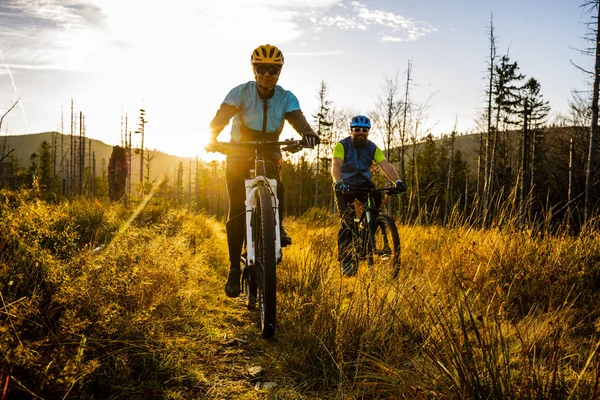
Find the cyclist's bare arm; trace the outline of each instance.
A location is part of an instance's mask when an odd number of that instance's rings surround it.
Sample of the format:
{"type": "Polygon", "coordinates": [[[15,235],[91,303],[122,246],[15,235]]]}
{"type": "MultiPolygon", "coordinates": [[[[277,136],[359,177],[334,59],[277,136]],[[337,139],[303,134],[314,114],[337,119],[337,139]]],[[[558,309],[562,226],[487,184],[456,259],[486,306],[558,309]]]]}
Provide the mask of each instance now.
{"type": "Polygon", "coordinates": [[[390,181],[395,182],[399,180],[400,179],[398,174],[396,170],[393,166],[388,160],[384,159],[378,163],[379,166],[383,171],[390,181]]]}
{"type": "Polygon", "coordinates": [[[226,103],[222,103],[220,107],[215,116],[209,125],[211,133],[211,141],[216,141],[216,139],[220,133],[229,122],[234,115],[238,112],[238,108],[235,106],[226,103]]]}
{"type": "Polygon", "coordinates": [[[342,180],[341,165],[342,167],[343,160],[339,158],[335,157],[334,157],[332,162],[331,173],[334,182],[336,182],[342,180]]]}

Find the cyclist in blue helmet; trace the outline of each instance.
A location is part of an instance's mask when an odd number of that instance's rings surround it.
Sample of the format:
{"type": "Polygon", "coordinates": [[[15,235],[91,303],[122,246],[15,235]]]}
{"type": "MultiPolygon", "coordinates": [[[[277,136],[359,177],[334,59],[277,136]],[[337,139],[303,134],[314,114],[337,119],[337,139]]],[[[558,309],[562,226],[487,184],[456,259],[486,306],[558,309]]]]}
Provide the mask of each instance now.
{"type": "MultiPolygon", "coordinates": [[[[277,84],[284,64],[284,57],[280,49],[269,44],[257,46],[252,53],[250,58],[254,80],[239,85],[230,90],[210,124],[211,137],[209,143],[206,147],[206,151],[218,151],[217,137],[232,119],[230,136],[232,141],[278,140],[286,121],[303,137],[308,147],[313,147],[320,143],[320,139],[310,126],[300,108],[299,102],[295,95],[277,84]]],[[[241,255],[244,238],[245,212],[245,191],[244,180],[254,166],[254,151],[228,152],[226,162],[226,179],[229,202],[228,220],[226,226],[230,263],[230,268],[225,289],[227,297],[236,297],[240,295],[241,255]]],[[[280,179],[281,153],[278,148],[265,156],[267,177],[277,179],[277,196],[279,201],[280,233],[282,248],[293,242],[283,227],[284,187],[280,179]]]]}
{"type": "MultiPolygon", "coordinates": [[[[340,215],[343,219],[338,232],[338,259],[341,263],[342,271],[345,275],[350,276],[356,272],[357,266],[350,254],[349,245],[353,234],[349,228],[356,215],[353,200],[357,199],[362,202],[366,201],[366,193],[349,192],[349,186],[366,189],[375,188],[375,184],[372,181],[371,164],[375,162],[400,191],[406,191],[406,186],[391,163],[386,159],[382,150],[368,138],[371,127],[371,120],[362,114],[351,118],[350,127],[350,135],[337,143],[334,149],[331,173],[333,179],[337,205],[340,215]]],[[[381,204],[381,193],[375,191],[374,198],[377,209],[381,204]]]]}

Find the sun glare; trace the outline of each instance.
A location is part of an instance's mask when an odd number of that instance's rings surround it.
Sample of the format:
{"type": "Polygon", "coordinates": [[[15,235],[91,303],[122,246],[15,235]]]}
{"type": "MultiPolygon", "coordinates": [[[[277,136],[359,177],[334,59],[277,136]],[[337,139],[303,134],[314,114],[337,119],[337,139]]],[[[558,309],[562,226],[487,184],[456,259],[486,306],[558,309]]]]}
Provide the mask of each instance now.
{"type": "MultiPolygon", "coordinates": [[[[121,115],[127,115],[130,129],[136,131],[140,107],[145,109],[148,122],[145,131],[145,147],[178,156],[220,160],[221,155],[205,152],[204,148],[209,139],[208,126],[226,95],[233,87],[253,79],[249,61],[250,51],[259,43],[285,43],[299,37],[298,25],[289,14],[283,14],[273,7],[257,7],[254,0],[237,0],[224,3],[210,1],[180,0],[177,7],[171,8],[152,3],[145,4],[141,9],[135,3],[100,0],[99,5],[103,14],[101,28],[89,29],[78,27],[76,31],[65,30],[58,39],[62,46],[61,65],[68,70],[82,71],[86,74],[85,89],[73,94],[76,109],[86,115],[87,135],[111,144],[119,144],[121,115]],[[273,24],[255,24],[254,14],[273,20],[273,24]],[[160,29],[155,22],[160,20],[160,29]]],[[[219,141],[229,141],[229,125],[219,136],[219,141]]],[[[282,137],[293,137],[293,131],[287,126],[282,137]]],[[[68,115],[69,99],[63,99],[63,107],[68,115]]],[[[138,135],[133,136],[133,146],[140,145],[138,135]]]]}

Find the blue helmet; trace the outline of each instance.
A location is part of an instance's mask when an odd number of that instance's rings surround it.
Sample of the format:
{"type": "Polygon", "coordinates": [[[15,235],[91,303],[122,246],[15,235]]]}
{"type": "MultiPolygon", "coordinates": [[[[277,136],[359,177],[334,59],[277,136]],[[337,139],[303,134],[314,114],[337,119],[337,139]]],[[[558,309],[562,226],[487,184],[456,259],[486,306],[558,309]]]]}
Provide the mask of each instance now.
{"type": "Polygon", "coordinates": [[[350,127],[352,128],[356,127],[367,128],[371,129],[371,124],[370,119],[365,116],[361,115],[357,115],[351,119],[351,122],[350,127]]]}

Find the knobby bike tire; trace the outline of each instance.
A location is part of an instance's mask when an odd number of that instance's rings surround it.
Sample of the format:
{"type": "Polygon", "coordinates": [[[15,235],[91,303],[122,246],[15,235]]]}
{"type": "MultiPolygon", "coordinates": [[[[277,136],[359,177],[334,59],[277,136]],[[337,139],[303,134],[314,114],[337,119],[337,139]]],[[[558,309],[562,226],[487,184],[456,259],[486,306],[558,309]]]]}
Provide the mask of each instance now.
{"type": "Polygon", "coordinates": [[[243,272],[242,279],[245,296],[246,304],[248,309],[252,310],[256,308],[257,294],[257,283],[256,270],[254,266],[247,266],[247,255],[244,253],[241,258],[241,267],[243,272]]]}
{"type": "Polygon", "coordinates": [[[400,271],[401,265],[401,261],[400,257],[401,253],[400,239],[396,225],[394,221],[390,216],[384,215],[378,215],[375,220],[373,226],[373,242],[374,248],[372,248],[370,256],[373,256],[375,265],[381,265],[383,269],[392,272],[392,277],[396,278],[400,271]]]}
{"type": "Polygon", "coordinates": [[[274,336],[276,325],[276,277],[275,230],[275,218],[271,192],[267,187],[259,187],[256,192],[256,222],[253,231],[255,232],[256,262],[256,271],[258,291],[258,298],[262,336],[268,338],[274,336]]]}

